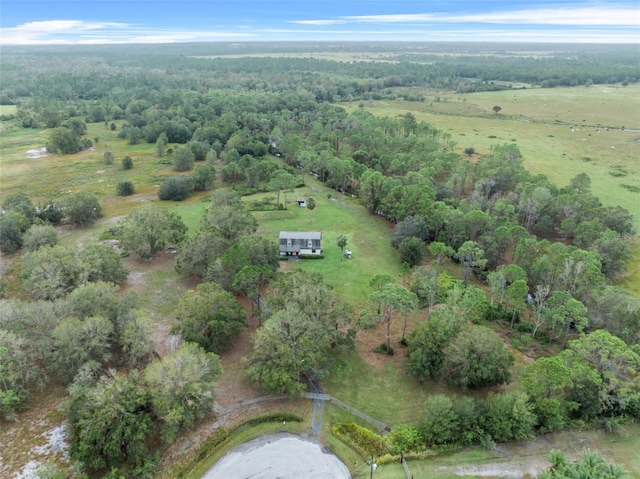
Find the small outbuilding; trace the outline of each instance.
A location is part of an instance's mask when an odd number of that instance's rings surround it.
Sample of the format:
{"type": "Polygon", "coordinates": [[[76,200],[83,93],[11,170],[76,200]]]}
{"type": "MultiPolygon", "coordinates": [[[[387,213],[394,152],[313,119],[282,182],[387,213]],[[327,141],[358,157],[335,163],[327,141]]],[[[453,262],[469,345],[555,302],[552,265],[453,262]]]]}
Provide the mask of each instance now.
{"type": "Polygon", "coordinates": [[[318,255],[322,254],[321,242],[322,238],[322,232],[297,232],[281,231],[279,235],[279,248],[280,256],[314,255],[318,255]]]}

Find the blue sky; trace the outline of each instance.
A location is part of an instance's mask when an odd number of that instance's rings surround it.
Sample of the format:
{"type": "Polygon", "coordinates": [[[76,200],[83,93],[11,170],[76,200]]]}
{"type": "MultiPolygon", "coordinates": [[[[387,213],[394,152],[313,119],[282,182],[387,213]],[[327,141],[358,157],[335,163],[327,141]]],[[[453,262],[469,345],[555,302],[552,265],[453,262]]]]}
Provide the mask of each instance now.
{"type": "Polygon", "coordinates": [[[56,1],[0,0],[0,45],[27,44],[162,43],[200,41],[463,41],[633,43],[640,44],[640,1],[622,1],[478,0],[437,1],[387,0],[283,0],[279,1],[239,0],[194,0],[172,1],[134,0],[125,1],[81,0],[56,1]]]}

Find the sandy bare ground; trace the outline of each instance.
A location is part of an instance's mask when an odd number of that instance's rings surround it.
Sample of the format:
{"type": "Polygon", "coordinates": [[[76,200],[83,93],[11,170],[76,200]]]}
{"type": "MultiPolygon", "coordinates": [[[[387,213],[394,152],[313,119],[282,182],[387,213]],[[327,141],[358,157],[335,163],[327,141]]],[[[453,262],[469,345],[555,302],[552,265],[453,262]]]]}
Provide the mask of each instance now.
{"type": "Polygon", "coordinates": [[[45,147],[41,147],[43,148],[39,148],[27,150],[26,154],[27,158],[40,158],[44,157],[48,155],[48,153],[45,147]]]}

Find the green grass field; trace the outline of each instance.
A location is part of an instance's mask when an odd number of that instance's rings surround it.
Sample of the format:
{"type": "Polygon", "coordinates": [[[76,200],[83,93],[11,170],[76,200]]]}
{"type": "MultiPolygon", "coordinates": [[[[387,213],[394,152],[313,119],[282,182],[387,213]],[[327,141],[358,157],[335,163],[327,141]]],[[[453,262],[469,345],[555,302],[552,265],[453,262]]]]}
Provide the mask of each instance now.
{"type": "MultiPolygon", "coordinates": [[[[154,145],[146,143],[135,145],[128,145],[126,141],[117,137],[117,131],[111,131],[101,123],[87,124],[88,130],[87,137],[94,141],[94,147],[71,155],[58,155],[50,154],[40,157],[30,157],[28,151],[45,147],[48,135],[47,130],[8,129],[0,141],[0,165],[2,169],[2,198],[12,193],[19,191],[26,193],[36,203],[78,192],[92,192],[96,194],[103,207],[106,216],[117,216],[126,214],[144,201],[158,200],[157,193],[160,184],[166,177],[176,175],[168,158],[158,158],[153,155],[154,145]],[[126,180],[132,181],[137,194],[129,197],[119,197],[116,193],[116,184],[126,180]],[[127,170],[122,169],[122,159],[128,155],[133,159],[133,169],[127,170]],[[111,151],[114,155],[113,165],[105,165],[103,161],[104,151],[111,151]]],[[[197,203],[202,195],[192,195],[185,204],[197,203]]]]}
{"type": "MultiPolygon", "coordinates": [[[[327,282],[336,288],[347,301],[356,307],[364,307],[369,291],[368,282],[382,270],[400,276],[400,267],[396,252],[390,245],[391,226],[379,217],[368,214],[360,204],[349,196],[338,193],[331,189],[321,186],[315,179],[310,179],[306,188],[297,188],[294,193],[289,193],[287,199],[288,208],[284,210],[252,212],[260,224],[257,233],[277,240],[280,231],[322,231],[322,245],[325,257],[320,260],[290,260],[286,268],[298,268],[314,272],[321,272],[325,277],[327,282]],[[347,249],[353,251],[353,257],[349,259],[342,258],[340,249],[335,241],[340,234],[346,235],[348,239],[347,249]],[[315,197],[318,206],[312,211],[306,208],[298,207],[295,199],[300,196],[315,197]]],[[[261,196],[246,198],[249,202],[261,196]]]]}
{"type": "Polygon", "coordinates": [[[11,115],[16,113],[17,111],[17,106],[15,105],[0,105],[0,115],[11,115]]]}

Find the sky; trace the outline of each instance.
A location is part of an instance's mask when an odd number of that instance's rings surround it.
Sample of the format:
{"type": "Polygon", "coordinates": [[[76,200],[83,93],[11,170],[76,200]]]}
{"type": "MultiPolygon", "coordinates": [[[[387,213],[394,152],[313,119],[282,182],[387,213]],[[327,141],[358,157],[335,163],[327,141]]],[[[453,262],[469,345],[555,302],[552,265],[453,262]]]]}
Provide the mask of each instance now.
{"type": "Polygon", "coordinates": [[[139,43],[160,43],[218,41],[445,41],[623,43],[640,44],[640,1],[563,0],[459,0],[455,1],[423,0],[173,0],[162,1],[148,0],[66,0],[0,0],[0,45],[139,43]]]}

